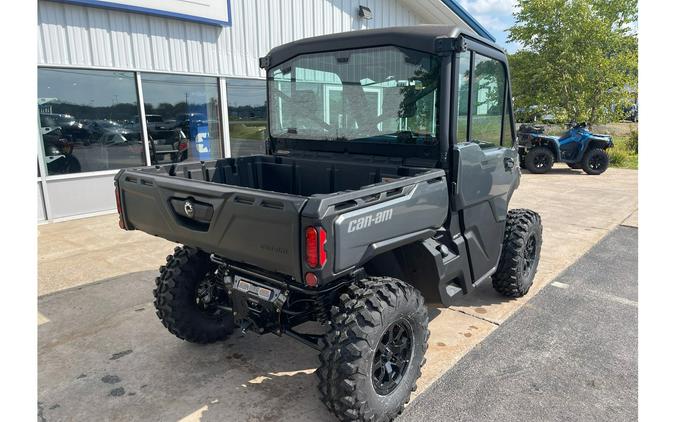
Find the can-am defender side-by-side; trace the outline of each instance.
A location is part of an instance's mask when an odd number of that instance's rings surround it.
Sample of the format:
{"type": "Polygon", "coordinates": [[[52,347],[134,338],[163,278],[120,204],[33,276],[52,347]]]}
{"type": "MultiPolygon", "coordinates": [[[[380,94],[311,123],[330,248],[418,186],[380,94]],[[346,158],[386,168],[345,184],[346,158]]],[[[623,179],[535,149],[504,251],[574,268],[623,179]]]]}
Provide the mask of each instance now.
{"type": "Polygon", "coordinates": [[[224,340],[234,329],[261,334],[288,335],[319,351],[321,364],[317,371],[321,399],[340,420],[390,421],[401,412],[419,378],[429,335],[426,302],[451,305],[453,296],[470,293],[478,284],[490,278],[495,289],[507,297],[525,296],[534,280],[543,238],[539,214],[525,209],[507,210],[520,178],[507,64],[504,52],[492,44],[448,26],[421,26],[358,31],[306,39],[275,48],[259,62],[267,73],[269,134],[266,154],[120,170],[115,179],[121,228],[139,230],[182,244],[167,259],[156,281],[155,304],[160,320],[176,337],[201,344],[224,340]]]}

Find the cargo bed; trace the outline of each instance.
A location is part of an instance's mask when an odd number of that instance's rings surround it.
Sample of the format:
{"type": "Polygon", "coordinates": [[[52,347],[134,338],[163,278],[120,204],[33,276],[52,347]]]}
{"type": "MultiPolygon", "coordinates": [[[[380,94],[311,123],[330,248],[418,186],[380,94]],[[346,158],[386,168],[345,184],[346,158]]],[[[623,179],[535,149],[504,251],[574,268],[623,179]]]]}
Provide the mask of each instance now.
{"type": "MultiPolygon", "coordinates": [[[[122,221],[128,229],[137,229],[172,241],[191,245],[234,261],[296,278],[301,277],[301,224],[305,221],[325,223],[321,220],[330,214],[331,225],[339,214],[350,213],[401,197],[413,199],[414,203],[430,201],[420,195],[431,195],[431,190],[414,191],[413,186],[422,181],[441,181],[445,191],[445,175],[442,170],[405,166],[393,159],[368,159],[361,162],[338,161],[333,156],[329,159],[260,155],[192,163],[127,169],[120,170],[115,179],[119,190],[122,221]]],[[[442,195],[445,206],[432,216],[419,223],[422,229],[442,225],[447,209],[447,192],[442,195]]],[[[353,249],[343,249],[343,256],[355,256],[353,249]]],[[[348,265],[343,262],[335,272],[348,265]]]]}

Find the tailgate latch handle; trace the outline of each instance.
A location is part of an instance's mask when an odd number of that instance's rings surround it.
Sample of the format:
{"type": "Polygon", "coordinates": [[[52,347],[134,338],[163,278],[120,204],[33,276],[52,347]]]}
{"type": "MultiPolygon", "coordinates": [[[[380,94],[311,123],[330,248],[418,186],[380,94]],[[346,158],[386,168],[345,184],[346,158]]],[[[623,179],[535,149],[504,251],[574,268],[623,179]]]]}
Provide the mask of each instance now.
{"type": "Polygon", "coordinates": [[[189,199],[185,201],[184,208],[185,213],[187,217],[193,218],[194,216],[194,206],[190,200],[189,199]]]}
{"type": "Polygon", "coordinates": [[[185,221],[194,221],[199,223],[210,224],[214,211],[212,205],[210,204],[198,201],[193,198],[175,198],[175,197],[170,200],[172,208],[177,215],[187,220],[185,221]]]}

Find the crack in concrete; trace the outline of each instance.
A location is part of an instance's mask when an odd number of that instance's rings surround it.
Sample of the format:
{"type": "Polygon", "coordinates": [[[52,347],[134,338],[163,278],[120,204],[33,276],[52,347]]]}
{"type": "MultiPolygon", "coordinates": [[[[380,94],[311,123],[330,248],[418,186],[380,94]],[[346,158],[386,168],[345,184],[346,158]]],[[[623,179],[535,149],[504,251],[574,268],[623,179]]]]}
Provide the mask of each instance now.
{"type": "Polygon", "coordinates": [[[499,323],[483,317],[478,316],[474,314],[458,309],[456,309],[451,307],[447,309],[449,309],[453,311],[458,312],[477,319],[490,323],[498,327],[501,324],[499,323]]]}

